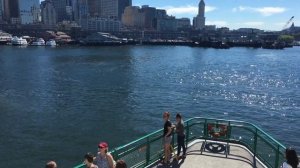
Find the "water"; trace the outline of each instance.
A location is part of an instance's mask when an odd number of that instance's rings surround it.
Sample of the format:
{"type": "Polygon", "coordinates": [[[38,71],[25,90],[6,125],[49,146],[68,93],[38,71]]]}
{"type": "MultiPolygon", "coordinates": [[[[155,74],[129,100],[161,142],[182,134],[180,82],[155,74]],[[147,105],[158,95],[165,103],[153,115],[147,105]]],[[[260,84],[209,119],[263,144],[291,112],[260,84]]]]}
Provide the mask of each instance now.
{"type": "Polygon", "coordinates": [[[280,50],[272,50],[237,48],[226,50],[205,49],[185,47],[140,46],[86,48],[71,47],[65,48],[54,48],[34,47],[20,48],[0,45],[0,167],[43,167],[46,161],[53,159],[57,161],[60,167],[71,167],[81,162],[86,152],[96,152],[98,141],[108,141],[111,147],[119,146],[162,127],[162,112],[169,111],[173,113],[181,112],[185,118],[197,116],[242,120],[255,123],[287,146],[295,146],[300,153],[300,121],[300,65],[299,48],[280,50]]]}

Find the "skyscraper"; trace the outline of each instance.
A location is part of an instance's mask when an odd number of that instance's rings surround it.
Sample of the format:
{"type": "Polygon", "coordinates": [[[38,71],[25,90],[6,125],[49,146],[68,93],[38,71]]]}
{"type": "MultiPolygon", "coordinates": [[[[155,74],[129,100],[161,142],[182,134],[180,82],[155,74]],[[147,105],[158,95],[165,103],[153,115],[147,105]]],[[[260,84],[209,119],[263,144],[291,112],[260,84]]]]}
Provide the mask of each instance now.
{"type": "Polygon", "coordinates": [[[20,16],[21,24],[29,24],[36,23],[40,21],[40,4],[39,0],[29,0],[23,1],[25,0],[19,0],[19,6],[20,16]]]}
{"type": "Polygon", "coordinates": [[[200,30],[205,28],[205,5],[204,0],[202,0],[199,2],[198,9],[198,14],[195,18],[194,16],[193,22],[193,25],[196,30],[200,30]]]}
{"type": "Polygon", "coordinates": [[[132,5],[132,0],[100,0],[101,13],[100,17],[111,18],[121,20],[123,14],[126,7],[132,5]]]}
{"type": "Polygon", "coordinates": [[[121,20],[122,19],[122,15],[124,12],[126,7],[128,6],[132,6],[132,0],[118,0],[118,19],[121,20]]]}
{"type": "Polygon", "coordinates": [[[52,0],[53,4],[54,5],[57,17],[57,22],[62,22],[62,21],[67,19],[68,18],[66,8],[68,0],[52,0]]]}
{"type": "Polygon", "coordinates": [[[3,19],[3,15],[4,9],[3,0],[0,0],[0,23],[3,19]]]}
{"type": "Polygon", "coordinates": [[[18,0],[3,0],[3,4],[4,8],[3,6],[4,12],[3,17],[5,21],[12,23],[16,23],[16,22],[19,18],[20,14],[19,16],[19,5],[18,0]]]}
{"type": "Polygon", "coordinates": [[[55,26],[56,24],[56,12],[52,2],[48,0],[41,2],[42,18],[42,22],[46,25],[51,26],[55,26]]]}

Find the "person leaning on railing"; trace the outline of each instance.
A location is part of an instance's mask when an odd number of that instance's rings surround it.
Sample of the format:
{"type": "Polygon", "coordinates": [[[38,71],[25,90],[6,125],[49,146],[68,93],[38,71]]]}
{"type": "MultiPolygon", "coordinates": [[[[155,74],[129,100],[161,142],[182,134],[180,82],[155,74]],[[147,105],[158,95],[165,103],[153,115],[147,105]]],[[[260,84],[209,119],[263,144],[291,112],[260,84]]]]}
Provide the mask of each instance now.
{"type": "Polygon", "coordinates": [[[287,148],[285,154],[286,161],[282,164],[281,168],[297,168],[299,165],[299,159],[295,150],[291,148],[287,148]]]}

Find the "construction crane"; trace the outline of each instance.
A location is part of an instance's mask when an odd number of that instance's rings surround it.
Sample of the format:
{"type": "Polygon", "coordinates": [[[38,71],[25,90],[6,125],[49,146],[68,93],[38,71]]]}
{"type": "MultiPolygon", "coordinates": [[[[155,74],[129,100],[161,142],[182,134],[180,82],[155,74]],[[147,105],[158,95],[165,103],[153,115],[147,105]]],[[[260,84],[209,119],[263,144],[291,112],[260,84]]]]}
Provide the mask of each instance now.
{"type": "Polygon", "coordinates": [[[294,17],[293,15],[289,20],[284,26],[282,29],[282,30],[286,30],[284,29],[288,28],[289,24],[293,21],[294,17]]]}

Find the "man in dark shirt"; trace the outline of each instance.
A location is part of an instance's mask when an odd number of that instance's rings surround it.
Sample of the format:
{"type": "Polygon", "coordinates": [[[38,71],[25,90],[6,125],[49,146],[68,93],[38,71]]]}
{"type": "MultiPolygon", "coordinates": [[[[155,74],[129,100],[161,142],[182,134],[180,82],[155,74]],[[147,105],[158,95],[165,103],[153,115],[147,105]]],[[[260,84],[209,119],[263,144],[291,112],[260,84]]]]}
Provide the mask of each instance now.
{"type": "Polygon", "coordinates": [[[165,155],[164,162],[165,164],[169,162],[171,153],[170,148],[172,137],[172,125],[170,121],[169,122],[170,114],[169,112],[164,112],[163,117],[165,123],[164,126],[163,138],[164,150],[165,155]]]}
{"type": "Polygon", "coordinates": [[[184,124],[182,118],[182,117],[179,113],[176,116],[177,125],[176,123],[177,142],[178,146],[177,151],[177,160],[179,160],[179,156],[181,151],[181,147],[183,149],[183,153],[182,157],[185,158],[186,153],[185,140],[185,135],[184,124]]]}

